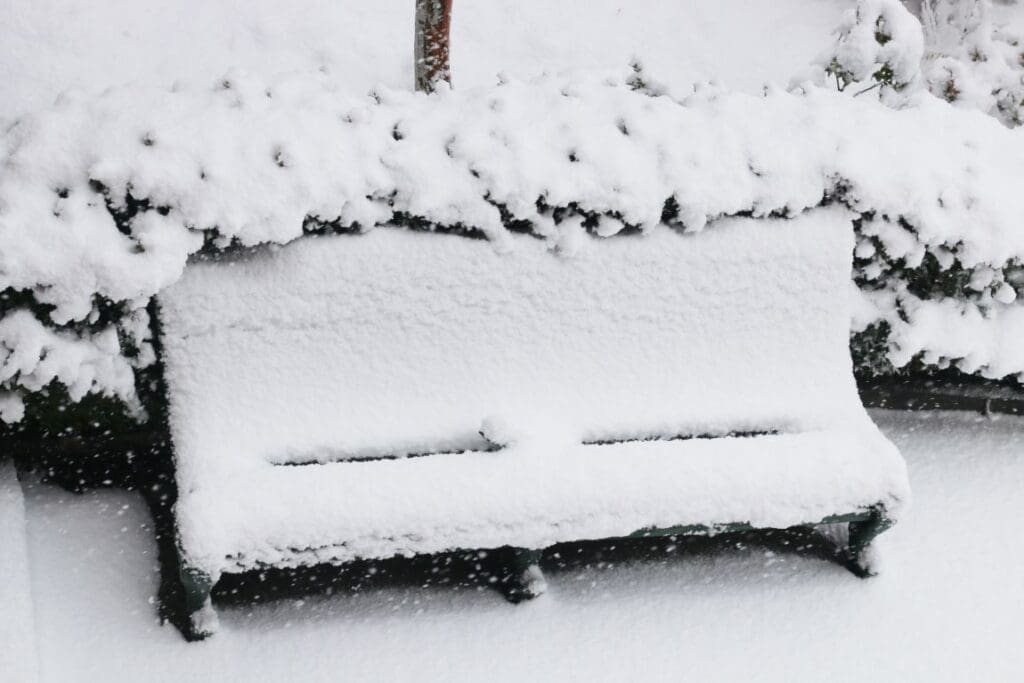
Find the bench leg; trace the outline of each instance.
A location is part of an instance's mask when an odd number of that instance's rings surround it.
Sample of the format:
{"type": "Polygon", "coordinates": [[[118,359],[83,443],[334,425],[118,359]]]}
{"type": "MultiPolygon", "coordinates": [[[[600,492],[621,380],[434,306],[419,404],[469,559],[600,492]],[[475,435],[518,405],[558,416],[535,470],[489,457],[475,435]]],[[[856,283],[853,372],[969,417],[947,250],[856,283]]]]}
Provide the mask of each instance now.
{"type": "Polygon", "coordinates": [[[218,618],[212,604],[211,594],[214,583],[210,577],[204,573],[184,565],[179,572],[182,583],[187,620],[183,634],[187,640],[192,641],[201,640],[214,634],[218,628],[218,618]]]}
{"type": "Polygon", "coordinates": [[[547,588],[546,580],[539,566],[541,551],[522,548],[507,547],[495,551],[497,567],[498,588],[509,602],[517,603],[537,597],[545,592],[547,588]]]}
{"type": "Polygon", "coordinates": [[[847,568],[858,577],[863,578],[874,576],[877,572],[873,569],[870,556],[871,544],[874,538],[892,526],[892,521],[886,517],[883,508],[876,507],[871,510],[868,520],[848,523],[849,530],[847,547],[845,551],[847,568]]]}

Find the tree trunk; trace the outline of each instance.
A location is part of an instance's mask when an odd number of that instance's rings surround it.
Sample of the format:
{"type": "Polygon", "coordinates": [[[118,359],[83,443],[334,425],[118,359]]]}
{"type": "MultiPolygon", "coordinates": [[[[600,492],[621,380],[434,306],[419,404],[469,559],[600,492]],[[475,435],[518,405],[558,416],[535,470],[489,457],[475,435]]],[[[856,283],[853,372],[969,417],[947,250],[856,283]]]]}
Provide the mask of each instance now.
{"type": "Polygon", "coordinates": [[[452,0],[416,0],[414,56],[415,85],[416,91],[433,92],[437,83],[442,81],[451,84],[451,77],[449,55],[452,0]]]}

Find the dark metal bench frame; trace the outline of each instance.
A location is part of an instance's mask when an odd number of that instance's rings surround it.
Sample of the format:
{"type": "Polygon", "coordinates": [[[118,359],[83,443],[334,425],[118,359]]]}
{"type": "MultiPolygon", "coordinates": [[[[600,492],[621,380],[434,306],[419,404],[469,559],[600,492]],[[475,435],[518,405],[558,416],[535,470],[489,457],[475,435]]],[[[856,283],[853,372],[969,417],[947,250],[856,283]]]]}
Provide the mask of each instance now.
{"type": "MultiPolygon", "coordinates": [[[[883,505],[879,504],[860,511],[833,515],[814,523],[796,525],[789,529],[805,529],[828,525],[846,524],[848,535],[845,546],[840,549],[839,561],[858,578],[866,578],[875,575],[865,555],[873,540],[893,525],[883,505]]],[[[506,547],[488,550],[496,558],[501,568],[495,586],[509,602],[515,604],[540,596],[544,591],[544,578],[539,564],[543,549],[506,547]]],[[[191,641],[203,639],[213,634],[203,630],[200,621],[194,617],[212,603],[212,594],[215,584],[207,574],[187,565],[179,549],[179,575],[183,589],[184,611],[188,618],[182,630],[186,639],[191,641]]],[[[642,538],[696,536],[712,536],[720,534],[759,530],[746,521],[711,525],[684,525],[641,529],[621,538],[642,538]]]]}

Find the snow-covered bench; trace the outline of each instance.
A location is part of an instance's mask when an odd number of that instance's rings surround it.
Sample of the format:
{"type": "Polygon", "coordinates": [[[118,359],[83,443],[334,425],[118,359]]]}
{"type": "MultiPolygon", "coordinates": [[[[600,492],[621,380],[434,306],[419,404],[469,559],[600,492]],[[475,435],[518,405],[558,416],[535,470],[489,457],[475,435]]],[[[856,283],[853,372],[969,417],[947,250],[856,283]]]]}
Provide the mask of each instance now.
{"type": "Polygon", "coordinates": [[[868,574],[864,551],[909,495],[900,453],[874,426],[857,398],[848,349],[852,229],[842,209],[820,209],[793,219],[723,219],[692,235],[663,226],[648,234],[598,238],[581,233],[558,243],[518,234],[501,250],[486,240],[383,226],[362,234],[308,237],[281,248],[191,264],[180,281],[160,295],[162,339],[179,497],[176,514],[185,585],[196,636],[212,630],[211,589],[222,574],[468,549],[501,549],[508,561],[505,591],[514,600],[541,592],[538,551],[557,542],[639,535],[707,533],[736,528],[782,528],[848,522],[850,568],[868,574]]]}

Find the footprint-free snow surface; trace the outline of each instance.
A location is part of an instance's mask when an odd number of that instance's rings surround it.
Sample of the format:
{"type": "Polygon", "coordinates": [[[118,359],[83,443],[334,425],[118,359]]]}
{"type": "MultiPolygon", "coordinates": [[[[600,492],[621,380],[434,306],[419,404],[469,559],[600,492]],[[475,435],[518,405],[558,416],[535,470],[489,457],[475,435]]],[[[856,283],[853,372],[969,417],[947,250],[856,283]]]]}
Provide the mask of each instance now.
{"type": "Polygon", "coordinates": [[[33,680],[36,672],[36,655],[28,558],[27,554],[24,497],[12,463],[0,461],[0,681],[33,680]]]}
{"type": "MultiPolygon", "coordinates": [[[[154,603],[159,577],[151,524],[141,499],[134,494],[109,492],[75,496],[48,486],[25,487],[36,628],[42,681],[487,680],[798,680],[859,681],[1016,680],[1024,665],[1022,550],[1015,525],[1024,513],[1024,420],[1010,417],[983,418],[972,414],[874,412],[873,417],[907,457],[915,501],[898,526],[877,541],[884,563],[881,576],[862,582],[834,563],[773,547],[731,544],[703,550],[665,545],[639,556],[616,549],[549,571],[549,594],[530,604],[511,606],[490,590],[383,584],[356,592],[346,590],[221,609],[222,632],[207,642],[188,645],[172,627],[158,625],[154,603]]],[[[2,602],[3,622],[11,621],[11,604],[2,602]]]]}

